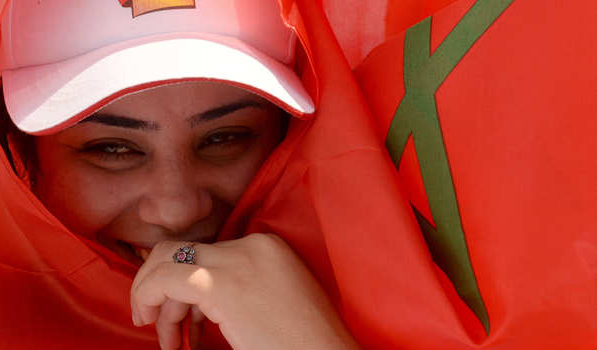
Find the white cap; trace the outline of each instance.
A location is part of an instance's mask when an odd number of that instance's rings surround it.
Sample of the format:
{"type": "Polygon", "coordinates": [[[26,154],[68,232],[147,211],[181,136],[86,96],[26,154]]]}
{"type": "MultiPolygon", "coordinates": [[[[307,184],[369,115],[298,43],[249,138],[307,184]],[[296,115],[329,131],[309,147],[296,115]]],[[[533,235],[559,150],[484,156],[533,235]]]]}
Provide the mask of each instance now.
{"type": "Polygon", "coordinates": [[[247,89],[263,96],[295,115],[313,114],[313,102],[292,68],[296,38],[295,33],[282,22],[277,0],[12,0],[7,4],[2,21],[2,49],[0,60],[6,105],[13,121],[23,131],[35,134],[50,133],[73,124],[93,113],[106,104],[128,93],[151,87],[180,81],[203,80],[223,81],[247,89]]]}

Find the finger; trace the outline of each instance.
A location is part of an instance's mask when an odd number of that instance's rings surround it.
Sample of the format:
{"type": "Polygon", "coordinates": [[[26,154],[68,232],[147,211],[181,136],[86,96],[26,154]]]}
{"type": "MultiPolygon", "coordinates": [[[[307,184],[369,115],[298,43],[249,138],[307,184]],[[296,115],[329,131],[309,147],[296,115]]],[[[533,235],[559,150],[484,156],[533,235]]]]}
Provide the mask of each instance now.
{"type": "MultiPolygon", "coordinates": [[[[148,324],[154,322],[157,316],[157,308],[158,304],[139,306],[134,301],[134,295],[140,283],[159,266],[163,269],[171,268],[173,272],[178,269],[187,269],[191,265],[174,263],[172,256],[180,247],[187,245],[193,245],[195,250],[196,264],[202,267],[220,271],[230,270],[230,267],[244,266],[251,261],[250,253],[251,247],[260,248],[254,243],[263,241],[260,235],[253,235],[238,240],[223,242],[219,242],[211,245],[198,243],[179,241],[163,241],[157,244],[152,251],[146,262],[141,268],[135,278],[131,291],[131,303],[133,308],[133,312],[136,312],[139,318],[145,317],[142,324],[148,324]]],[[[205,287],[205,283],[200,285],[205,287]]],[[[166,274],[165,270],[162,274],[166,274]]]]}
{"type": "Polygon", "coordinates": [[[170,262],[160,264],[138,283],[132,294],[136,304],[138,312],[141,318],[150,323],[156,320],[151,318],[156,308],[165,303],[169,298],[182,303],[197,305],[204,315],[216,323],[215,317],[217,318],[212,307],[216,301],[217,294],[214,293],[216,282],[214,278],[214,274],[206,268],[194,265],[180,264],[174,264],[170,262]]]}
{"type": "Polygon", "coordinates": [[[138,284],[153,270],[160,264],[169,262],[175,270],[176,265],[186,265],[184,264],[176,264],[173,260],[173,255],[180,247],[187,246],[195,246],[196,251],[195,256],[195,265],[203,265],[203,255],[214,255],[213,248],[208,245],[200,244],[191,242],[177,241],[164,241],[157,244],[151,252],[144,264],[140,268],[135,277],[131,289],[131,307],[135,325],[139,326],[148,324],[153,322],[157,319],[159,312],[159,308],[146,309],[142,314],[139,310],[138,303],[135,302],[134,292],[137,288],[138,284]],[[147,319],[143,319],[141,314],[147,315],[147,319]],[[199,254],[199,250],[205,253],[199,254]]]}
{"type": "Polygon", "coordinates": [[[130,300],[132,312],[133,321],[134,325],[138,327],[146,325],[152,323],[156,320],[159,315],[160,310],[159,306],[151,307],[145,307],[142,315],[140,311],[141,310],[139,305],[134,294],[135,289],[131,288],[130,300]]]}
{"type": "Polygon", "coordinates": [[[173,257],[174,253],[180,248],[186,246],[192,246],[195,250],[195,265],[204,266],[210,266],[209,263],[214,260],[214,257],[218,256],[218,247],[212,245],[183,241],[162,241],[155,245],[146,260],[137,273],[133,282],[133,288],[141,280],[152,270],[159,264],[165,262],[170,262],[175,263],[173,257]]]}
{"type": "Polygon", "coordinates": [[[205,317],[198,307],[194,304],[191,308],[191,323],[189,335],[189,343],[192,350],[198,347],[199,340],[201,331],[201,327],[200,323],[205,319],[205,317]]]}
{"type": "Polygon", "coordinates": [[[186,317],[190,305],[186,304],[170,299],[161,305],[160,312],[155,325],[159,340],[160,345],[162,350],[175,350],[179,348],[181,343],[181,339],[180,322],[186,317]]]}
{"type": "MultiPolygon", "coordinates": [[[[193,246],[197,243],[182,241],[161,241],[154,246],[147,258],[137,273],[133,282],[133,287],[135,287],[136,283],[152,270],[159,264],[163,262],[174,262],[173,255],[179,248],[186,246],[193,246]]],[[[198,264],[198,254],[195,254],[195,264],[198,264]]]]}
{"type": "Polygon", "coordinates": [[[193,305],[191,309],[192,315],[192,322],[194,323],[198,323],[202,322],[205,318],[205,316],[201,311],[196,305],[193,305]]]}

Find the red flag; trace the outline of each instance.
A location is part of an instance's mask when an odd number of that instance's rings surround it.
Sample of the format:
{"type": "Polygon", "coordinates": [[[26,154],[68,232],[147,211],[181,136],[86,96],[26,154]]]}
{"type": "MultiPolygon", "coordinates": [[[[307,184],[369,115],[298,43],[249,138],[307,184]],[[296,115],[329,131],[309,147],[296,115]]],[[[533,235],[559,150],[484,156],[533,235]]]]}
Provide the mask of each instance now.
{"type": "Polygon", "coordinates": [[[322,0],[323,8],[335,35],[351,67],[355,67],[359,63],[369,54],[371,50],[391,37],[399,34],[414,24],[456,0],[370,0],[366,1],[360,0],[322,0]]]}
{"type": "MultiPolygon", "coordinates": [[[[597,149],[593,134],[597,126],[594,118],[587,117],[596,112],[597,72],[594,68],[597,42],[592,18],[597,9],[593,1],[579,1],[562,5],[533,1],[461,0],[378,46],[356,69],[356,75],[376,118],[379,129],[396,164],[400,181],[414,210],[435,261],[451,279],[457,291],[486,327],[489,335],[478,338],[472,335],[458,340],[463,344],[454,348],[476,347],[518,349],[583,349],[597,347],[597,338],[592,319],[597,306],[595,295],[597,291],[597,244],[595,212],[597,205],[595,197],[597,168],[591,160],[597,149]]],[[[451,348],[441,344],[427,345],[412,335],[403,341],[406,348],[451,348]]],[[[462,321],[463,328],[470,329],[473,324],[462,321]]]]}

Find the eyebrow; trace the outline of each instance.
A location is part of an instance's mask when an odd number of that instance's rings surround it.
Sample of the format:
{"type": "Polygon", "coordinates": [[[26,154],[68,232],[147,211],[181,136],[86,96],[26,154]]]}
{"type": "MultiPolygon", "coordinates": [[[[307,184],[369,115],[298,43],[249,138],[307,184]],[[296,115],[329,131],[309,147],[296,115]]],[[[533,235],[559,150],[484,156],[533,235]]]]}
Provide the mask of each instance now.
{"type": "Polygon", "coordinates": [[[262,102],[257,101],[253,100],[242,100],[221,106],[198,114],[188,118],[189,124],[193,127],[203,122],[210,121],[219,118],[223,116],[245,108],[252,107],[264,109],[268,107],[262,102]]]}
{"type": "Polygon", "coordinates": [[[81,121],[82,123],[86,122],[90,122],[119,127],[138,130],[155,131],[159,130],[159,125],[156,123],[122,116],[100,113],[96,113],[86,118],[81,121]]]}
{"type": "MultiPolygon", "coordinates": [[[[160,129],[160,125],[154,122],[137,119],[129,117],[98,112],[82,120],[81,123],[90,122],[136,130],[151,131],[157,131],[160,129]]],[[[218,107],[198,114],[188,118],[187,120],[190,124],[192,128],[202,122],[210,121],[222,117],[235,111],[250,107],[260,108],[264,109],[268,107],[263,103],[253,100],[243,100],[218,107]]]]}

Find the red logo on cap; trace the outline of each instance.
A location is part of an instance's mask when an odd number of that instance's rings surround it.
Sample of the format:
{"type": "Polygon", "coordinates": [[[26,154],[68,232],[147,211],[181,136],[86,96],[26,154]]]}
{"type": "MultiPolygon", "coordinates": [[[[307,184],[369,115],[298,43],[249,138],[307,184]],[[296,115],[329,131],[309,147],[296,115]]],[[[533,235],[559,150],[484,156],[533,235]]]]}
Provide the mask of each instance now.
{"type": "Polygon", "coordinates": [[[195,8],[195,0],[119,0],[123,7],[132,7],[132,12],[133,18],[147,13],[162,10],[180,8],[195,8]]]}

